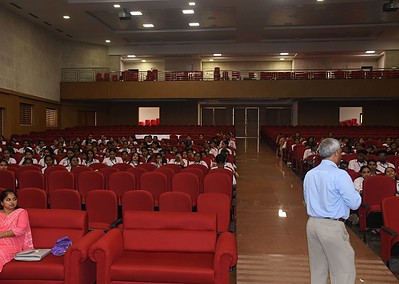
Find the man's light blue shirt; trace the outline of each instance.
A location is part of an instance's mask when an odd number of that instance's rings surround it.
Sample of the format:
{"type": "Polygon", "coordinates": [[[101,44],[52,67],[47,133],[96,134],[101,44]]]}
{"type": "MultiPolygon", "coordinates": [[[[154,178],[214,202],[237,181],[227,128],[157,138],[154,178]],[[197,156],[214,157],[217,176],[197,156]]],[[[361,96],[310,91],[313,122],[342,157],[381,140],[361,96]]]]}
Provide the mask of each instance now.
{"type": "Polygon", "coordinates": [[[346,171],[339,169],[335,163],[329,160],[323,159],[321,164],[307,173],[304,180],[304,198],[306,203],[308,216],[319,218],[328,218],[337,219],[342,218],[347,219],[349,216],[350,209],[354,210],[358,209],[361,203],[361,198],[359,193],[355,189],[352,180],[346,171]]]}

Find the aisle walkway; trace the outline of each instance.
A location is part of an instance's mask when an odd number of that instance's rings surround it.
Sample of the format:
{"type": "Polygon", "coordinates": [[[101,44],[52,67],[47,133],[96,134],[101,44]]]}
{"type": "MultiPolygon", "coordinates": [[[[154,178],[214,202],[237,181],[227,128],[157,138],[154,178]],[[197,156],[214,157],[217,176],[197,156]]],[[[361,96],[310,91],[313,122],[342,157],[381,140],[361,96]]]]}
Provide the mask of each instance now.
{"type": "MultiPolygon", "coordinates": [[[[239,258],[237,268],[237,284],[256,283],[310,283],[307,248],[305,229],[307,218],[302,192],[302,181],[284,164],[277,159],[269,147],[261,144],[261,154],[239,152],[237,164],[239,168],[238,202],[237,209],[237,234],[239,258]],[[279,210],[286,213],[286,218],[279,217],[279,210]]],[[[351,241],[356,253],[357,283],[398,283],[398,281],[375,254],[350,230],[351,241]]]]}

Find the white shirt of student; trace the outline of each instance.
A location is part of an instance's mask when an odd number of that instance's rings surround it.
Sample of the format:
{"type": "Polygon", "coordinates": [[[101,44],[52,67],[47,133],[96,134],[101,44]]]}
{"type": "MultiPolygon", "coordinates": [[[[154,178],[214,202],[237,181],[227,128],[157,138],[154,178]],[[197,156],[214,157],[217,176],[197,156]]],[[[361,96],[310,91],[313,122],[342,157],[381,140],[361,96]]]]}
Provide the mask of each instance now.
{"type": "Polygon", "coordinates": [[[116,159],[112,160],[108,157],[103,159],[103,164],[105,164],[110,167],[111,167],[116,164],[121,163],[123,163],[123,161],[121,157],[116,157],[114,158],[116,159]]]}
{"type": "Polygon", "coordinates": [[[92,158],[94,159],[90,161],[86,160],[82,160],[82,165],[86,166],[90,166],[92,164],[99,163],[99,160],[94,158],[92,158]]]}
{"type": "MultiPolygon", "coordinates": [[[[19,165],[23,165],[24,161],[25,161],[25,157],[23,157],[20,162],[19,165]]],[[[32,157],[33,164],[38,164],[38,163],[37,159],[33,158],[32,157]]]]}
{"type": "Polygon", "coordinates": [[[354,159],[349,161],[348,168],[354,170],[355,172],[359,172],[361,167],[367,165],[367,161],[360,162],[356,159],[354,159]]]}
{"type": "Polygon", "coordinates": [[[11,157],[7,160],[3,158],[3,159],[7,161],[8,164],[17,164],[16,160],[13,158],[11,157]]]}
{"type": "MultiPolygon", "coordinates": [[[[40,159],[40,160],[38,164],[43,167],[46,167],[44,160],[44,158],[40,159]]],[[[54,159],[54,165],[58,164],[57,163],[56,159],[55,161],[54,159]]]]}
{"type": "Polygon", "coordinates": [[[359,192],[359,193],[362,192],[363,188],[363,184],[364,178],[361,176],[359,177],[354,180],[354,184],[355,190],[359,192]]]}
{"type": "MultiPolygon", "coordinates": [[[[68,157],[66,157],[62,159],[59,164],[60,165],[67,167],[70,166],[70,161],[68,157]]],[[[81,160],[78,156],[78,163],[79,165],[81,164],[81,160]]]]}
{"type": "Polygon", "coordinates": [[[206,166],[208,169],[208,166],[206,162],[201,160],[201,161],[198,162],[192,161],[189,162],[189,165],[196,164],[200,164],[206,166]]]}
{"type": "Polygon", "coordinates": [[[386,162],[383,164],[379,161],[377,161],[377,166],[376,171],[378,172],[385,173],[386,168],[390,167],[395,168],[395,167],[392,163],[386,162]]]}
{"type": "MultiPolygon", "coordinates": [[[[175,159],[170,159],[169,164],[176,164],[181,165],[180,161],[176,161],[175,159]]],[[[187,167],[188,163],[186,159],[183,159],[183,167],[187,167]]]]}

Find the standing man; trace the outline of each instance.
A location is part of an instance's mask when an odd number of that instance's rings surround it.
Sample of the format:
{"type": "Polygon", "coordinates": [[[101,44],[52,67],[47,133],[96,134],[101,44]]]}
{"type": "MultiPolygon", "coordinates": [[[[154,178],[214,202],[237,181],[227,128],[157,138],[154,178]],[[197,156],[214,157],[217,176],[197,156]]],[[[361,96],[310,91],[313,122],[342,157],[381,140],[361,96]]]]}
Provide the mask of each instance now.
{"type": "Polygon", "coordinates": [[[349,241],[349,235],[343,222],[349,217],[350,209],[355,210],[361,205],[361,198],[359,194],[355,189],[353,183],[347,172],[337,167],[341,159],[341,152],[340,143],[336,140],[332,138],[326,138],[319,144],[319,153],[323,160],[321,164],[307,173],[304,180],[304,197],[306,204],[309,217],[306,230],[307,234],[311,279],[311,284],[323,284],[328,282],[328,274],[330,273],[331,284],[355,284],[356,272],[354,260],[354,252],[349,241]]]}

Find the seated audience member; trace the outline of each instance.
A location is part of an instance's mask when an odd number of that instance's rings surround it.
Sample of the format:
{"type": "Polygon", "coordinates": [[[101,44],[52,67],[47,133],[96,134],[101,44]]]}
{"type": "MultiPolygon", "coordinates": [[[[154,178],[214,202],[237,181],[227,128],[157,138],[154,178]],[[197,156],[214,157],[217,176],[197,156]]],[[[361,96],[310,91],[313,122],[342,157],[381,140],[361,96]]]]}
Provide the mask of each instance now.
{"type": "Polygon", "coordinates": [[[399,181],[397,177],[396,169],[393,167],[389,167],[385,169],[385,173],[384,174],[389,177],[394,179],[396,182],[396,192],[398,196],[399,194],[399,181]]]}
{"type": "Polygon", "coordinates": [[[146,147],[142,147],[141,150],[142,157],[144,158],[144,162],[147,163],[151,162],[151,159],[152,157],[150,153],[148,148],[146,147]]]}
{"type": "Polygon", "coordinates": [[[17,163],[15,159],[11,157],[11,153],[9,149],[4,149],[3,152],[3,160],[4,160],[9,164],[15,164],[17,163]]]}
{"type": "Polygon", "coordinates": [[[229,166],[232,165],[229,163],[227,164],[227,158],[226,156],[222,154],[218,154],[215,159],[216,163],[216,166],[212,167],[211,170],[219,168],[224,168],[229,170],[233,172],[233,186],[236,186],[236,178],[238,177],[238,173],[235,170],[233,166],[229,166]]]}
{"type": "Polygon", "coordinates": [[[354,186],[356,190],[360,193],[362,192],[363,188],[363,182],[366,178],[370,176],[371,174],[370,168],[367,166],[362,166],[359,172],[360,172],[361,176],[355,179],[354,182],[354,186]]]}
{"type": "Polygon", "coordinates": [[[151,163],[153,164],[158,168],[159,168],[166,164],[166,161],[165,161],[160,153],[159,153],[155,155],[155,159],[154,162],[151,163]]]}
{"type": "Polygon", "coordinates": [[[368,162],[368,164],[367,164],[370,169],[370,175],[373,176],[378,174],[377,169],[376,171],[377,165],[377,164],[376,160],[372,159],[369,159],[368,162]]]}
{"type": "Polygon", "coordinates": [[[351,153],[350,148],[348,146],[344,146],[342,149],[341,155],[346,155],[351,153]]]}
{"type": "Polygon", "coordinates": [[[0,195],[0,204],[1,202],[0,217],[0,273],[2,270],[4,265],[13,259],[15,254],[25,250],[30,250],[34,248],[33,246],[31,230],[27,211],[21,208],[18,208],[17,195],[11,190],[5,190],[0,195]]]}
{"type": "Polygon", "coordinates": [[[128,142],[126,141],[125,140],[122,144],[122,146],[119,150],[120,153],[124,152],[124,151],[128,153],[126,154],[130,154],[131,150],[129,148],[128,142]]]}
{"type": "Polygon", "coordinates": [[[77,156],[72,156],[74,157],[71,157],[69,166],[66,167],[66,168],[70,173],[72,170],[72,169],[79,166],[79,161],[77,156]]]}
{"type": "Polygon", "coordinates": [[[206,166],[208,169],[208,166],[206,162],[202,160],[202,156],[200,152],[198,152],[194,154],[194,161],[190,161],[189,163],[190,165],[193,164],[200,164],[206,166]]]}
{"type": "Polygon", "coordinates": [[[30,141],[26,140],[23,141],[23,146],[17,151],[22,154],[23,154],[28,150],[33,151],[33,150],[30,144],[30,141]]]}
{"type": "Polygon", "coordinates": [[[22,164],[19,165],[33,165],[34,163],[32,158],[26,157],[28,158],[24,158],[22,161],[22,164]]]}
{"type": "Polygon", "coordinates": [[[354,170],[355,172],[359,172],[361,167],[367,165],[367,159],[366,161],[367,155],[367,154],[366,150],[362,149],[358,149],[356,153],[357,155],[357,159],[350,160],[349,163],[348,168],[354,170]]]}
{"type": "Polygon", "coordinates": [[[386,161],[386,152],[384,151],[380,151],[378,155],[379,159],[377,162],[377,166],[376,171],[382,173],[384,173],[387,168],[390,167],[395,168],[393,164],[386,161]]]}
{"type": "Polygon", "coordinates": [[[152,148],[152,153],[155,154],[161,153],[159,152],[163,149],[160,146],[159,142],[157,141],[153,141],[152,148]]]}
{"type": "Polygon", "coordinates": [[[229,154],[230,155],[234,154],[233,153],[231,149],[229,148],[228,147],[228,141],[226,140],[222,140],[220,143],[218,153],[219,154],[223,151],[227,151],[229,154]]]}
{"type": "Polygon", "coordinates": [[[20,165],[24,165],[26,164],[25,160],[27,159],[31,159],[33,164],[38,164],[38,161],[34,158],[33,157],[33,151],[28,149],[27,149],[24,156],[21,160],[19,164],[20,165]]]}
{"type": "Polygon", "coordinates": [[[232,147],[232,148],[236,149],[236,144],[232,137],[231,133],[227,132],[229,133],[226,133],[225,137],[225,141],[227,142],[228,147],[232,147]]]}
{"type": "Polygon", "coordinates": [[[317,144],[315,143],[308,145],[311,147],[307,149],[304,152],[303,157],[303,161],[306,161],[307,157],[311,155],[316,155],[317,153],[317,144]]]}
{"type": "MultiPolygon", "coordinates": [[[[61,160],[59,164],[63,166],[68,167],[70,166],[70,161],[73,156],[75,156],[75,153],[73,148],[68,148],[66,155],[66,157],[61,160]]],[[[78,161],[80,165],[81,161],[79,157],[78,160],[78,161]]]]}
{"type": "Polygon", "coordinates": [[[160,155],[161,153],[163,159],[166,164],[170,162],[169,161],[166,150],[162,149],[160,152],[160,155]]]}
{"type": "MultiPolygon", "coordinates": [[[[40,159],[38,164],[42,166],[43,167],[45,167],[45,157],[50,156],[54,156],[53,151],[51,147],[45,147],[42,151],[42,158],[40,159]]],[[[56,164],[56,162],[54,159],[54,164],[56,164]]]]}
{"type": "Polygon", "coordinates": [[[123,162],[123,163],[128,164],[130,160],[130,158],[128,152],[124,151],[122,151],[121,154],[121,158],[123,162]]]}
{"type": "Polygon", "coordinates": [[[187,135],[186,139],[181,143],[187,148],[191,147],[193,144],[193,142],[190,135],[187,135]]]}
{"type": "Polygon", "coordinates": [[[112,149],[109,150],[109,157],[104,158],[103,163],[110,167],[112,167],[114,164],[123,163],[122,158],[118,157],[116,157],[116,150],[112,148],[112,149]]]}
{"type": "Polygon", "coordinates": [[[342,160],[340,162],[339,168],[343,170],[348,170],[348,164],[350,164],[346,161],[342,160]]]}
{"type": "Polygon", "coordinates": [[[210,145],[209,154],[214,156],[215,158],[219,153],[217,145],[217,142],[215,140],[211,140],[210,143],[210,145]]]}
{"type": "Polygon", "coordinates": [[[95,163],[99,163],[99,160],[94,158],[94,151],[92,150],[87,150],[86,153],[87,158],[82,160],[82,165],[86,166],[90,166],[90,165],[95,163]]]}
{"type": "Polygon", "coordinates": [[[180,152],[176,152],[175,156],[173,157],[175,158],[170,159],[169,164],[175,164],[179,165],[183,168],[187,167],[188,163],[186,159],[183,159],[182,154],[180,152]]]}
{"type": "Polygon", "coordinates": [[[52,166],[56,164],[56,162],[52,155],[48,155],[46,156],[41,160],[44,160],[44,163],[41,170],[43,174],[46,169],[47,168],[52,166]]]}
{"type": "Polygon", "coordinates": [[[140,157],[139,153],[136,152],[132,154],[130,160],[128,164],[134,167],[137,167],[140,163],[141,165],[140,157]]]}
{"type": "Polygon", "coordinates": [[[8,170],[8,163],[7,161],[3,159],[3,160],[0,161],[0,170],[8,170]]]}
{"type": "Polygon", "coordinates": [[[93,135],[90,133],[85,140],[83,140],[81,144],[82,146],[86,146],[90,143],[91,145],[94,141],[95,142],[97,141],[93,139],[93,135]]]}
{"type": "Polygon", "coordinates": [[[37,142],[37,146],[35,148],[35,152],[41,156],[43,157],[44,156],[43,152],[45,148],[46,150],[46,145],[44,140],[40,140],[37,142]]]}

